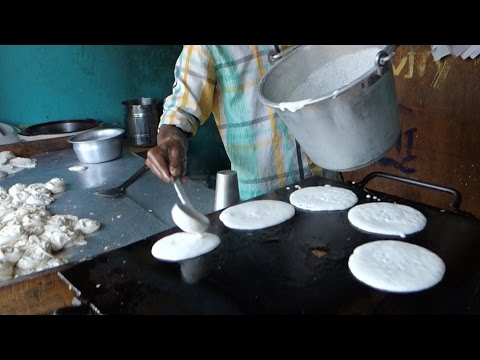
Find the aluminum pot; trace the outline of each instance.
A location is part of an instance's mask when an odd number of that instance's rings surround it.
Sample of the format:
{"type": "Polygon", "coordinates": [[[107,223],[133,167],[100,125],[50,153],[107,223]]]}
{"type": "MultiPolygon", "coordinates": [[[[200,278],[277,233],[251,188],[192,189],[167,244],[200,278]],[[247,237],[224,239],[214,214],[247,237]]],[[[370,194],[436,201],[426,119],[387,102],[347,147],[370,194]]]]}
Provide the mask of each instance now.
{"type": "Polygon", "coordinates": [[[108,129],[91,130],[78,135],[73,136],[67,139],[68,142],[73,144],[73,149],[79,161],[83,163],[100,163],[110,161],[120,157],[122,152],[122,136],[125,130],[120,128],[114,128],[108,129]]]}
{"type": "Polygon", "coordinates": [[[364,167],[380,159],[396,142],[400,134],[400,124],[398,106],[392,68],[390,61],[394,55],[392,45],[301,45],[276,55],[279,59],[265,74],[258,86],[257,93],[259,101],[276,112],[313,162],[322,168],[335,171],[349,171],[364,167]],[[323,69],[328,70],[330,78],[325,82],[314,83],[318,72],[323,69]],[[359,58],[358,54],[370,54],[367,59],[359,58]],[[309,87],[302,89],[308,81],[309,87]],[[332,71],[332,64],[338,67],[332,71]],[[346,79],[342,84],[341,78],[346,79]]]}

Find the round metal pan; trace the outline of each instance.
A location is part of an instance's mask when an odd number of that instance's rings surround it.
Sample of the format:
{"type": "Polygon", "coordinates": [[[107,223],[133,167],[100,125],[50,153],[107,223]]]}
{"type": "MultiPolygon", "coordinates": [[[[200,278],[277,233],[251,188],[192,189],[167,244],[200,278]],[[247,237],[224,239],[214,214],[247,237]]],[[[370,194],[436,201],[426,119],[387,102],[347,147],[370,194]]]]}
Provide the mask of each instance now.
{"type": "Polygon", "coordinates": [[[22,135],[32,136],[37,135],[48,135],[69,134],[92,129],[98,127],[102,122],[97,120],[89,119],[80,119],[76,120],[63,120],[44,123],[33,125],[27,128],[20,133],[22,135]]]}

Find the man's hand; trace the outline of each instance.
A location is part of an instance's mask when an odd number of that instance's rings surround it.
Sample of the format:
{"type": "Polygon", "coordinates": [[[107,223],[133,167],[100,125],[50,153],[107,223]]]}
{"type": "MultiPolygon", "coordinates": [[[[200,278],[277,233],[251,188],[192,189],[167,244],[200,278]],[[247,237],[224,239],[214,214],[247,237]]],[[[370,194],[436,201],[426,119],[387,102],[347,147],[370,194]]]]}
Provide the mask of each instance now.
{"type": "Polygon", "coordinates": [[[157,137],[157,146],[149,150],[147,154],[146,164],[155,175],[165,182],[169,183],[173,181],[172,177],[180,177],[184,175],[186,171],[188,142],[186,133],[176,126],[170,125],[162,125],[159,130],[157,137]]]}

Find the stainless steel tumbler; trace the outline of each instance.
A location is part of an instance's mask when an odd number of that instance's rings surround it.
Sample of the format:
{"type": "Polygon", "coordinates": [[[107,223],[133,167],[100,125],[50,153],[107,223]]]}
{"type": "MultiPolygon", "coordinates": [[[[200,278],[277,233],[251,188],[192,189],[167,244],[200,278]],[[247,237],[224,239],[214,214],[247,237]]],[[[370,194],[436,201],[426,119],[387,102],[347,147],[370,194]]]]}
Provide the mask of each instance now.
{"type": "Polygon", "coordinates": [[[239,193],[238,180],[236,171],[232,170],[222,170],[217,172],[216,181],[215,198],[214,209],[215,211],[223,209],[236,204],[240,201],[239,193]]]}

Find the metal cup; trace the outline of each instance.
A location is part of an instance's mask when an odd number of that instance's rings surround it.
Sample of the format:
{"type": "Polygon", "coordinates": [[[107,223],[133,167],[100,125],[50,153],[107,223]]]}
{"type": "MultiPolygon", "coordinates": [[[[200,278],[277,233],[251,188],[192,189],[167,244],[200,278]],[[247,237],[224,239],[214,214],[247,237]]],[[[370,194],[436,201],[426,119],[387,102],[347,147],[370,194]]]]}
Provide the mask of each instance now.
{"type": "Polygon", "coordinates": [[[217,172],[216,181],[215,198],[214,209],[215,211],[223,209],[236,204],[240,201],[238,183],[237,172],[233,170],[222,170],[217,172]]]}

